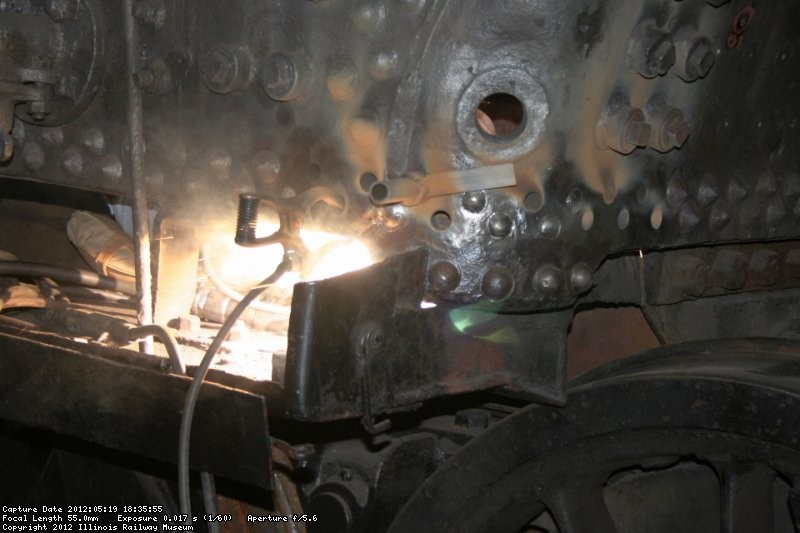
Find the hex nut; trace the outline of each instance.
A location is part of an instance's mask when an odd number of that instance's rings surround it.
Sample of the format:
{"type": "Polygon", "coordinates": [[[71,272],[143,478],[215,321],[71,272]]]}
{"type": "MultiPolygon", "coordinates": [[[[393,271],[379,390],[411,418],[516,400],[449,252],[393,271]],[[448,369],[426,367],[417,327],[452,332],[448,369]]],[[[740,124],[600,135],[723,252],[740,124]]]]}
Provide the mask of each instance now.
{"type": "Polygon", "coordinates": [[[715,54],[709,39],[699,34],[698,30],[693,25],[684,25],[675,32],[674,38],[676,50],[676,59],[673,73],[685,82],[692,82],[707,75],[715,62],[715,54]]]}
{"type": "Polygon", "coordinates": [[[219,94],[228,94],[242,89],[252,81],[254,73],[254,62],[251,54],[246,48],[225,44],[217,44],[201,59],[200,64],[201,77],[209,90],[219,94]]]}
{"type": "Polygon", "coordinates": [[[637,25],[632,34],[628,44],[626,61],[629,69],[649,79],[665,75],[676,61],[676,48],[671,36],[658,28],[653,20],[644,20],[637,25]]]}
{"type": "Polygon", "coordinates": [[[598,121],[596,128],[596,138],[599,148],[609,148],[623,155],[629,154],[639,147],[647,146],[650,141],[651,133],[651,126],[645,122],[645,113],[641,110],[630,106],[625,99],[615,96],[611,100],[598,121]]]}

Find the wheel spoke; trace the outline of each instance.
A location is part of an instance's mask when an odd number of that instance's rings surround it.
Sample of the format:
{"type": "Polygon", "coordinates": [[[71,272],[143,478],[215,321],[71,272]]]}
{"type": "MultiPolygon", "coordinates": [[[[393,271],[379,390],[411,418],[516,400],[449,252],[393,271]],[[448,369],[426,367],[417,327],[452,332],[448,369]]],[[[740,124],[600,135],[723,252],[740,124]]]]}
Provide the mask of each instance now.
{"type": "Polygon", "coordinates": [[[608,511],[603,495],[603,483],[599,481],[574,483],[564,487],[547,502],[549,508],[562,533],[617,533],[617,529],[608,511]]]}
{"type": "Polygon", "coordinates": [[[722,529],[723,533],[751,533],[755,531],[774,532],[774,519],[773,486],[776,476],[775,471],[764,465],[727,465],[719,469],[721,484],[722,529]]]}

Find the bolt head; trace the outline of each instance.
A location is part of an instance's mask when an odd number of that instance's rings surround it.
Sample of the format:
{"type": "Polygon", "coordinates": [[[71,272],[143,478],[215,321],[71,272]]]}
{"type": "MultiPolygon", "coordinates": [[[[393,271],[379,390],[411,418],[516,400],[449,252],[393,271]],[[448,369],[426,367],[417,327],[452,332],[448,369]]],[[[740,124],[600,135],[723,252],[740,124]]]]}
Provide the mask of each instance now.
{"type": "Polygon", "coordinates": [[[301,83],[302,79],[301,72],[301,67],[298,63],[295,56],[287,53],[279,52],[270,56],[263,65],[261,70],[260,79],[261,86],[270,98],[277,101],[289,101],[299,97],[302,90],[301,83]]]}
{"type": "Polygon", "coordinates": [[[715,54],[707,38],[700,38],[691,46],[686,62],[686,75],[692,80],[703,78],[708,74],[715,61],[715,54]]]}
{"type": "Polygon", "coordinates": [[[671,38],[667,35],[663,35],[657,40],[656,40],[647,52],[647,64],[649,73],[656,76],[662,76],[667,73],[675,62],[676,58],[676,51],[675,46],[671,38]]]}
{"type": "Polygon", "coordinates": [[[252,79],[253,61],[248,51],[244,48],[221,44],[216,46],[205,55],[200,62],[200,68],[202,79],[210,91],[221,94],[228,94],[240,90],[252,79]]]}
{"type": "Polygon", "coordinates": [[[637,116],[631,116],[625,125],[623,132],[623,141],[622,145],[626,147],[631,144],[634,148],[647,146],[650,137],[651,127],[637,116]]]}
{"type": "Polygon", "coordinates": [[[689,124],[684,120],[683,115],[678,109],[676,113],[672,114],[664,124],[662,130],[663,145],[670,148],[680,148],[687,140],[690,133],[689,124]]]}

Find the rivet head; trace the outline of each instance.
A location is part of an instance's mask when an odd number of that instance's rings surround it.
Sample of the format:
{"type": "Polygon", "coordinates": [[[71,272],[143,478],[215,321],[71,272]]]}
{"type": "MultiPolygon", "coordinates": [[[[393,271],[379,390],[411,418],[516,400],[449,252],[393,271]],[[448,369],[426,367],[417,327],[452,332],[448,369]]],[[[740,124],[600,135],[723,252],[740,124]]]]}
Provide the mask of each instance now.
{"type": "Polygon", "coordinates": [[[747,257],[744,253],[730,250],[723,250],[718,253],[712,265],[711,272],[711,279],[713,284],[728,290],[737,290],[741,288],[745,285],[747,279],[748,265],[747,257]]]}
{"type": "Polygon", "coordinates": [[[796,248],[789,251],[785,261],[787,269],[788,274],[794,278],[800,278],[800,249],[796,248]]]}
{"type": "Polygon", "coordinates": [[[580,189],[576,188],[569,192],[565,199],[565,203],[568,208],[573,215],[577,214],[581,209],[583,205],[583,195],[580,189]]]}
{"type": "Polygon", "coordinates": [[[766,171],[760,176],[756,185],[756,190],[762,198],[768,198],[777,192],[778,188],[773,172],[766,171]]]}
{"type": "Polygon", "coordinates": [[[381,220],[383,227],[390,231],[393,231],[404,226],[407,220],[406,217],[406,211],[404,207],[398,203],[394,205],[379,208],[381,220]]]}
{"type": "Polygon", "coordinates": [[[83,170],[83,157],[81,151],[75,147],[71,147],[64,151],[64,156],[62,162],[62,167],[70,176],[78,176],[83,170]]]}
{"type": "Polygon", "coordinates": [[[769,203],[766,210],[766,219],[767,225],[771,228],[776,228],[781,225],[787,216],[787,212],[782,199],[780,196],[775,196],[769,203]]]}
{"type": "Polygon", "coordinates": [[[230,173],[233,161],[231,155],[224,149],[217,148],[212,151],[209,158],[209,173],[216,181],[227,181],[230,177],[230,173]]]}
{"type": "Polygon", "coordinates": [[[480,191],[474,191],[465,193],[462,199],[462,205],[468,212],[477,213],[483,210],[486,204],[486,198],[484,193],[480,191]]]}
{"type": "Polygon", "coordinates": [[[44,167],[45,163],[45,154],[41,145],[35,142],[30,142],[25,144],[22,151],[23,160],[26,166],[33,171],[37,171],[44,167]]]}
{"type": "Polygon", "coordinates": [[[514,288],[514,279],[512,273],[508,268],[501,266],[496,266],[489,269],[483,276],[481,284],[481,289],[484,295],[493,300],[500,300],[509,296],[512,292],[514,288]]]}
{"type": "Polygon", "coordinates": [[[359,73],[357,68],[350,60],[340,60],[331,64],[328,70],[326,81],[327,89],[332,100],[336,102],[342,102],[350,100],[356,95],[359,85],[359,73]]]}
{"type": "Polygon", "coordinates": [[[673,272],[673,283],[686,294],[693,297],[700,297],[706,290],[708,285],[709,269],[708,265],[700,258],[688,255],[685,255],[678,258],[674,265],[673,272]]]}
{"type": "Polygon", "coordinates": [[[488,225],[489,231],[492,236],[498,238],[507,237],[511,232],[513,228],[513,221],[509,215],[501,213],[495,213],[489,218],[488,225]]]}
{"type": "Polygon", "coordinates": [[[720,194],[715,182],[711,176],[706,176],[701,181],[698,187],[697,194],[696,196],[699,204],[703,207],[707,207],[716,201],[720,194]]]}
{"type": "Polygon", "coordinates": [[[795,203],[800,197],[800,174],[796,173],[792,173],[785,179],[784,186],[784,195],[786,202],[790,205],[795,203]]]}
{"type": "Polygon", "coordinates": [[[357,7],[351,16],[352,23],[361,31],[365,33],[371,33],[379,29],[386,19],[387,15],[387,11],[385,3],[380,0],[373,3],[365,3],[357,7]]]}
{"type": "Polygon", "coordinates": [[[736,201],[741,201],[747,196],[748,192],[738,181],[734,179],[730,183],[727,191],[729,199],[736,201]]]}
{"type": "Polygon", "coordinates": [[[430,270],[428,276],[431,288],[438,292],[446,292],[451,291],[459,285],[461,279],[461,275],[457,267],[448,261],[442,261],[433,265],[430,270]]]}
{"type": "Polygon", "coordinates": [[[88,128],[83,135],[83,144],[93,155],[100,156],[103,154],[105,147],[105,140],[102,131],[97,128],[88,128]]]}
{"type": "Polygon", "coordinates": [[[689,204],[685,204],[681,209],[678,216],[679,224],[681,233],[685,235],[690,233],[700,224],[700,218],[697,212],[689,204]]]}
{"type": "Polygon", "coordinates": [[[756,283],[761,286],[765,287],[775,285],[780,280],[781,274],[781,265],[780,254],[772,250],[759,250],[752,255],[750,263],[750,270],[756,283]]]}
{"type": "Polygon", "coordinates": [[[572,289],[573,294],[579,294],[584,292],[590,288],[592,284],[592,272],[588,265],[581,262],[582,263],[577,263],[571,268],[569,276],[571,291],[572,289]]]}
{"type": "Polygon", "coordinates": [[[558,238],[562,229],[562,223],[558,216],[551,213],[547,213],[540,218],[537,226],[538,232],[540,237],[549,240],[554,240],[558,238]]]}
{"type": "Polygon", "coordinates": [[[671,179],[667,185],[666,192],[667,205],[671,208],[674,209],[678,208],[686,199],[688,195],[687,187],[682,177],[676,175],[671,179]]]}
{"type": "Polygon", "coordinates": [[[729,212],[723,207],[717,204],[711,211],[709,218],[710,227],[715,231],[720,231],[727,226],[731,219],[729,212]]]}
{"type": "Polygon", "coordinates": [[[349,128],[350,137],[357,146],[363,148],[372,148],[376,147],[380,140],[382,135],[378,117],[376,113],[370,110],[362,110],[352,121],[349,128]]]}
{"type": "Polygon", "coordinates": [[[108,154],[101,159],[101,171],[104,177],[112,181],[117,181],[121,179],[123,174],[122,162],[116,154],[108,154]]]}
{"type": "Polygon", "coordinates": [[[379,81],[389,79],[395,76],[399,70],[400,66],[400,57],[397,52],[389,49],[384,51],[379,51],[370,56],[367,66],[370,75],[375,79],[379,81]]]}
{"type": "Polygon", "coordinates": [[[262,150],[255,155],[253,159],[253,164],[259,179],[265,185],[270,185],[276,182],[278,179],[280,171],[280,161],[277,155],[273,152],[269,150],[262,150]]]}
{"type": "Polygon", "coordinates": [[[534,274],[533,279],[534,286],[543,296],[552,297],[558,294],[561,288],[561,277],[559,269],[553,265],[548,264],[538,268],[534,274]]]}

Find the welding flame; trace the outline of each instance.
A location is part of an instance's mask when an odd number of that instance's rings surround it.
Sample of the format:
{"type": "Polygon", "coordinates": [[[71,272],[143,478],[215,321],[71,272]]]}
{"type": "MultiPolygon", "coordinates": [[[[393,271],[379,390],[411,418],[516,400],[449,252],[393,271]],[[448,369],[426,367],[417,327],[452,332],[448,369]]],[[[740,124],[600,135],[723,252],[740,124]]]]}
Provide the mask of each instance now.
{"type": "MultiPolygon", "coordinates": [[[[295,283],[303,281],[315,281],[334,277],[370,266],[375,262],[367,246],[362,242],[334,233],[303,229],[300,235],[310,254],[300,272],[291,272],[284,275],[277,283],[277,287],[290,291],[295,283]]],[[[213,260],[215,267],[223,278],[243,291],[260,281],[276,268],[283,258],[284,248],[277,244],[251,248],[232,245],[232,237],[227,236],[213,247],[217,251],[213,260]]],[[[278,225],[259,221],[257,235],[269,235],[278,230],[278,225]]]]}

